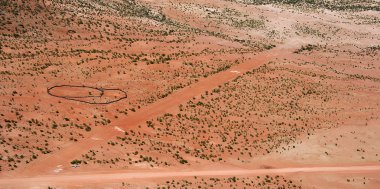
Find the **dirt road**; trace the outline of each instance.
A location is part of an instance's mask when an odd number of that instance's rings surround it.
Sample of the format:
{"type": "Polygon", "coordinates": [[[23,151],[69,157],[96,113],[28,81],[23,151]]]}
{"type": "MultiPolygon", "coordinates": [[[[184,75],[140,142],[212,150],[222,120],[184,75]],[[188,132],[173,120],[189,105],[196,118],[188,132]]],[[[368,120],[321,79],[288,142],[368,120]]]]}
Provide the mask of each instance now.
{"type": "Polygon", "coordinates": [[[80,159],[82,154],[86,152],[93,147],[104,144],[110,139],[123,133],[113,128],[117,127],[123,130],[127,130],[134,128],[148,120],[165,113],[175,113],[181,103],[185,103],[193,97],[201,94],[208,90],[209,91],[237,77],[274,59],[285,54],[289,54],[291,50],[278,47],[255,55],[251,54],[246,54],[246,61],[234,66],[229,69],[205,78],[201,78],[197,83],[179,90],[175,92],[167,97],[145,107],[136,112],[131,114],[124,118],[120,118],[118,121],[114,122],[108,127],[95,127],[92,132],[92,136],[78,142],[66,144],[58,151],[40,157],[26,166],[20,168],[13,172],[10,172],[5,175],[0,174],[0,177],[15,176],[32,176],[49,174],[53,174],[59,164],[69,168],[71,160],[78,158],[80,159]]]}
{"type": "Polygon", "coordinates": [[[287,174],[300,173],[304,174],[311,173],[328,174],[351,173],[380,173],[380,165],[368,165],[366,166],[352,166],[330,167],[299,167],[285,168],[263,169],[247,169],[200,171],[154,171],[134,172],[120,171],[118,172],[114,171],[106,173],[78,173],[66,175],[51,175],[23,178],[14,178],[0,179],[0,186],[4,187],[4,188],[17,186],[28,187],[44,186],[50,184],[65,184],[74,185],[77,183],[92,183],[103,182],[101,183],[120,182],[130,179],[144,179],[165,178],[203,176],[246,176],[270,174],[287,174]]]}

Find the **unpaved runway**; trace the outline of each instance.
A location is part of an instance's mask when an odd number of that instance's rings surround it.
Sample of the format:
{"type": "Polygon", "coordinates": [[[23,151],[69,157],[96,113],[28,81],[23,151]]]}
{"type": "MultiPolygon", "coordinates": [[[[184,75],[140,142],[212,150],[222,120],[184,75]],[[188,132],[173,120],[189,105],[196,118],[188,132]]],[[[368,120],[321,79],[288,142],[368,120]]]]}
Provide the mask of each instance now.
{"type": "Polygon", "coordinates": [[[46,155],[40,156],[37,160],[33,161],[24,167],[22,167],[13,172],[8,172],[7,175],[0,174],[0,177],[5,176],[27,176],[44,175],[53,173],[57,165],[70,166],[70,161],[77,158],[81,158],[81,154],[86,152],[92,148],[106,143],[109,139],[122,134],[122,133],[114,129],[115,126],[123,130],[128,130],[132,128],[136,128],[140,124],[145,123],[145,121],[156,117],[165,113],[172,113],[177,111],[178,105],[186,102],[195,96],[200,95],[206,91],[209,91],[225,83],[234,79],[240,75],[246,72],[259,67],[276,58],[287,56],[292,50],[281,48],[286,48],[286,44],[281,47],[277,47],[268,51],[263,52],[256,55],[252,54],[246,54],[247,59],[243,62],[230,68],[230,69],[217,73],[206,78],[201,78],[197,83],[179,90],[170,95],[131,114],[112,123],[110,127],[96,127],[92,128],[92,136],[78,142],[66,144],[60,148],[61,150],[46,155]],[[94,137],[98,140],[93,140],[94,137]]]}
{"type": "Polygon", "coordinates": [[[130,179],[141,179],[164,178],[184,177],[201,176],[247,176],[269,174],[283,174],[301,173],[305,174],[309,173],[320,174],[359,173],[380,173],[380,165],[369,165],[365,166],[351,166],[329,167],[305,167],[285,168],[263,169],[247,169],[225,170],[199,171],[157,171],[153,172],[149,171],[143,172],[133,172],[121,171],[117,172],[115,171],[107,173],[83,173],[85,174],[76,173],[68,175],[51,175],[34,177],[24,178],[16,178],[0,179],[0,186],[5,188],[8,187],[17,186],[29,187],[50,184],[58,184],[62,183],[66,184],[87,183],[106,183],[122,181],[130,179]]]}

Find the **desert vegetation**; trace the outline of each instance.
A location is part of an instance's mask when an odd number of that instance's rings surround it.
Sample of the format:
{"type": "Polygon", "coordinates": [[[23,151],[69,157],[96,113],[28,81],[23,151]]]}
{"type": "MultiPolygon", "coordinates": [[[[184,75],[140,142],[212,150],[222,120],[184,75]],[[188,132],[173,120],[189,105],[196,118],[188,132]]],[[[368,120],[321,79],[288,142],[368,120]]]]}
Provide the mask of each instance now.
{"type": "MultiPolygon", "coordinates": [[[[147,188],[157,189],[159,188],[163,189],[170,188],[226,188],[224,187],[233,188],[267,188],[271,189],[273,188],[280,189],[289,188],[296,189],[303,188],[298,184],[303,181],[297,182],[285,178],[279,175],[272,176],[268,175],[262,175],[264,176],[248,177],[196,177],[185,179],[174,179],[165,181],[154,186],[148,186],[147,188]]],[[[137,187],[140,185],[126,182],[122,182],[121,187],[137,187]]]]}
{"type": "MultiPolygon", "coordinates": [[[[295,147],[292,143],[296,143],[297,139],[312,135],[318,130],[324,128],[330,129],[337,127],[343,122],[348,122],[360,114],[350,111],[355,107],[372,115],[366,119],[379,119],[375,114],[379,100],[371,99],[372,104],[361,104],[361,98],[355,97],[355,90],[371,91],[378,89],[380,80],[376,77],[372,77],[340,71],[340,64],[328,64],[298,60],[283,60],[269,63],[251,71],[227,83],[190,100],[185,104],[179,105],[177,114],[166,113],[139,126],[139,131],[126,131],[124,136],[108,142],[108,146],[103,147],[107,152],[102,155],[91,151],[83,156],[85,161],[106,164],[112,162],[111,166],[127,166],[144,164],[153,167],[168,166],[198,163],[203,161],[218,162],[236,162],[247,163],[253,158],[270,153],[279,153],[295,147]],[[110,157],[117,157],[120,151],[126,152],[121,162],[117,159],[102,159],[110,153],[116,153],[110,157]],[[157,163],[163,155],[170,162],[157,163]],[[364,83],[360,86],[351,84],[357,82],[364,83]]],[[[307,46],[300,49],[308,49],[307,46]]]]}
{"type": "MultiPolygon", "coordinates": [[[[379,2],[375,0],[244,0],[178,1],[118,0],[100,1],[83,0],[61,1],[57,0],[13,1],[0,0],[0,182],[13,182],[8,188],[28,187],[7,179],[28,177],[29,181],[44,174],[53,179],[63,173],[69,178],[71,174],[120,172],[137,173],[181,171],[247,169],[269,170],[273,168],[290,167],[347,166],[366,165],[377,166],[380,161],[378,143],[375,136],[378,135],[380,76],[379,2]]],[[[167,188],[301,188],[311,186],[327,188],[338,182],[340,187],[365,186],[378,188],[378,175],[359,172],[337,175],[333,171],[328,178],[296,173],[245,175],[159,178],[148,178],[146,182],[125,180],[111,180],[116,187],[167,188]]],[[[56,188],[53,182],[42,186],[56,188]]]]}
{"type": "MultiPolygon", "coordinates": [[[[169,95],[173,92],[196,82],[201,78],[217,73],[241,62],[241,58],[236,56],[230,57],[221,55],[258,51],[245,47],[232,47],[214,48],[211,44],[199,40],[202,36],[206,37],[213,34],[198,31],[171,21],[162,13],[153,11],[143,4],[128,1],[107,3],[99,2],[74,1],[68,2],[50,1],[46,7],[42,2],[25,3],[21,1],[1,1],[2,13],[1,50],[0,54],[1,64],[1,87],[3,119],[1,125],[7,129],[2,132],[2,140],[3,150],[1,154],[2,170],[13,170],[21,164],[27,163],[43,154],[58,150],[60,145],[66,142],[75,142],[84,138],[94,125],[108,125],[116,117],[124,116],[169,95]],[[93,107],[73,102],[68,104],[66,99],[50,98],[46,95],[46,88],[67,84],[84,85],[100,88],[116,88],[126,92],[129,98],[111,107],[93,107]],[[58,104],[67,104],[63,109],[56,106],[58,104]],[[51,138],[59,138],[56,142],[50,143],[51,138]],[[154,22],[160,26],[150,25],[150,21],[154,22]],[[105,117],[112,112],[115,116],[105,117]],[[108,44],[101,47],[97,44],[108,44]],[[88,16],[78,16],[83,14],[88,16]],[[21,20],[16,22],[11,20],[21,20]]],[[[100,99],[87,99],[87,102],[95,103],[113,101],[116,97],[105,96],[100,99]]],[[[72,92],[74,89],[58,91],[62,97],[72,92]]]]}

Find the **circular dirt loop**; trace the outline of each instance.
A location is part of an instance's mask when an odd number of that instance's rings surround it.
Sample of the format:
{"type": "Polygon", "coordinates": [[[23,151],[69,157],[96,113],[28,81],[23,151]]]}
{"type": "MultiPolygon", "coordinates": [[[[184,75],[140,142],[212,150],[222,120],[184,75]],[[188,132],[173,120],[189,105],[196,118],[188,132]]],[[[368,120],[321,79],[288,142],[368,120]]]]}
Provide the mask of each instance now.
{"type": "Polygon", "coordinates": [[[99,88],[95,87],[88,86],[82,85],[84,86],[70,85],[57,85],[47,89],[47,93],[52,96],[69,100],[81,102],[89,104],[109,104],[117,102],[127,98],[127,93],[120,89],[99,88]]]}

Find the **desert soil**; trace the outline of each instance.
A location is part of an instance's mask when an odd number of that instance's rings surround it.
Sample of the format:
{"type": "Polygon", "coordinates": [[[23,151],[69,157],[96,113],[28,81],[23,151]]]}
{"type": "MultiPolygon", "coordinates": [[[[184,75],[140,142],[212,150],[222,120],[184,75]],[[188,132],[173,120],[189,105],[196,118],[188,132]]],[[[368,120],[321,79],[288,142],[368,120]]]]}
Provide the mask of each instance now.
{"type": "Polygon", "coordinates": [[[293,1],[264,0],[259,2],[232,0],[191,1],[187,0],[84,1],[0,1],[0,188],[374,188],[380,188],[380,54],[380,5],[378,1],[293,1]]]}

